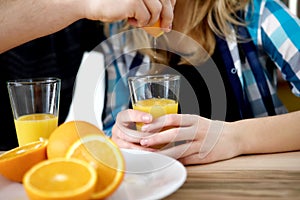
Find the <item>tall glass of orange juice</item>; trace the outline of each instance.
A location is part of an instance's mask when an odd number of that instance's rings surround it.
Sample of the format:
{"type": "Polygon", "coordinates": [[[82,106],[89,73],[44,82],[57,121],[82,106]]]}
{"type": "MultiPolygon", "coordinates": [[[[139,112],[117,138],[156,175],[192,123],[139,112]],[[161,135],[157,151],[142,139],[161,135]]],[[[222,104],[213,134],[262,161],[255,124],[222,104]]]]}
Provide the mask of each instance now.
{"type": "MultiPolygon", "coordinates": [[[[161,75],[153,75],[143,76],[129,77],[128,81],[133,109],[149,113],[155,118],[168,114],[176,114],[178,111],[178,104],[180,84],[180,76],[172,74],[163,74],[161,75]]],[[[137,130],[141,130],[142,123],[136,123],[137,130]]]]}
{"type": "Polygon", "coordinates": [[[50,77],[44,78],[24,79],[14,80],[8,81],[7,84],[15,125],[19,146],[21,146],[31,142],[39,140],[41,138],[48,138],[53,131],[58,125],[58,119],[59,105],[61,82],[60,78],[50,77]]]}

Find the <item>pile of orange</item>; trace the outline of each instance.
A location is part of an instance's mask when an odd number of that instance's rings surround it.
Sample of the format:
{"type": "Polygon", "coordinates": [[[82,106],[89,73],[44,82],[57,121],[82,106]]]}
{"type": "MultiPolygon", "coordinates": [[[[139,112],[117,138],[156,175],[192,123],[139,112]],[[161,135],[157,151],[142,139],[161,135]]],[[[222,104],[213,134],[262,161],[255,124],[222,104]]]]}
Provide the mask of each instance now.
{"type": "Polygon", "coordinates": [[[23,182],[26,193],[31,200],[37,199],[41,200],[46,199],[78,199],[82,200],[87,199],[104,199],[113,193],[119,186],[124,178],[125,164],[123,156],[120,150],[102,131],[92,124],[82,121],[70,121],[61,125],[50,135],[49,139],[14,149],[0,156],[0,173],[9,179],[14,181],[23,182]],[[24,169],[22,172],[14,171],[17,169],[24,169]]]}

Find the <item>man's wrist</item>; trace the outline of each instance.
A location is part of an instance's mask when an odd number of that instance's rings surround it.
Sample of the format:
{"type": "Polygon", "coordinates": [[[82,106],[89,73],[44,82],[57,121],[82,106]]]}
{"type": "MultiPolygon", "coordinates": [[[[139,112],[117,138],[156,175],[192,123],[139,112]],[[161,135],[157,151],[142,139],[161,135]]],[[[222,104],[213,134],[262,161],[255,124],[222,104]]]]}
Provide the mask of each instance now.
{"type": "Polygon", "coordinates": [[[59,0],[56,0],[52,1],[53,5],[52,6],[61,14],[58,14],[58,15],[63,17],[66,22],[71,22],[71,23],[83,18],[86,18],[85,14],[85,10],[83,6],[85,5],[86,1],[76,0],[65,0],[63,1],[59,0]]]}

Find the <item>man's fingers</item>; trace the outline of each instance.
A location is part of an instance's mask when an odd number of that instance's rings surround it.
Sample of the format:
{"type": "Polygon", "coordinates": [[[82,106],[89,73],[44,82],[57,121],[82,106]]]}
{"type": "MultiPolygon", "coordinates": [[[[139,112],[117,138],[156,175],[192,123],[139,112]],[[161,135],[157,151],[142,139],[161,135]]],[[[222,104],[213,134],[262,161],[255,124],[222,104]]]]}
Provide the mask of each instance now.
{"type": "Polygon", "coordinates": [[[161,27],[168,31],[172,26],[173,16],[174,18],[174,12],[173,12],[176,0],[160,0],[162,5],[161,20],[161,27]]]}
{"type": "Polygon", "coordinates": [[[135,10],[134,16],[130,16],[129,18],[129,22],[131,25],[135,25],[139,27],[151,26],[152,25],[160,18],[162,10],[162,3],[158,0],[142,0],[138,1],[134,0],[133,3],[134,4],[139,4],[134,6],[135,10]]]}
{"type": "Polygon", "coordinates": [[[151,14],[151,17],[148,22],[147,26],[151,26],[152,25],[159,20],[162,12],[162,8],[163,6],[159,0],[144,0],[144,2],[148,9],[150,14],[151,14]]]}
{"type": "Polygon", "coordinates": [[[157,22],[159,20],[161,20],[161,27],[165,29],[165,30],[169,30],[171,27],[174,16],[174,13],[173,13],[176,0],[145,0],[137,1],[135,0],[130,3],[134,5],[130,6],[134,8],[134,13],[129,16],[128,17],[128,23],[134,26],[140,27],[144,27],[151,26],[157,22]]]}

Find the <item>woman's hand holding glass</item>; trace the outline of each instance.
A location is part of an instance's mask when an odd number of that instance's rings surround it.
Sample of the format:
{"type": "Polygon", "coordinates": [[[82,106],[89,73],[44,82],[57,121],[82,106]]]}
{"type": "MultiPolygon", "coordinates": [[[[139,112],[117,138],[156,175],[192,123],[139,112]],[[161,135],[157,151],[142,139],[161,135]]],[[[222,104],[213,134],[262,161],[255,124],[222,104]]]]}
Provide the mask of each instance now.
{"type": "Polygon", "coordinates": [[[122,148],[127,148],[151,151],[158,151],[163,154],[167,155],[179,160],[185,165],[194,164],[208,163],[220,160],[228,159],[236,156],[240,154],[240,151],[238,139],[235,135],[226,130],[230,123],[211,120],[196,115],[178,114],[169,114],[155,119],[149,114],[142,112],[129,109],[119,113],[112,131],[112,139],[122,148]],[[175,142],[175,144],[168,148],[164,148],[160,150],[151,148],[151,146],[175,142]],[[133,129],[135,122],[142,122],[144,125],[140,132],[133,129]],[[162,127],[174,127],[164,131],[158,132],[164,128],[162,127]]]}
{"type": "Polygon", "coordinates": [[[116,122],[113,127],[112,130],[112,140],[113,140],[117,143],[119,147],[124,148],[133,149],[148,150],[152,150],[151,148],[140,146],[140,142],[143,137],[145,137],[149,136],[149,133],[143,133],[136,130],[135,129],[135,123],[138,122],[145,123],[143,124],[151,123],[153,119],[152,115],[150,114],[139,111],[137,110],[129,109],[127,110],[121,111],[117,116],[116,122]]]}

